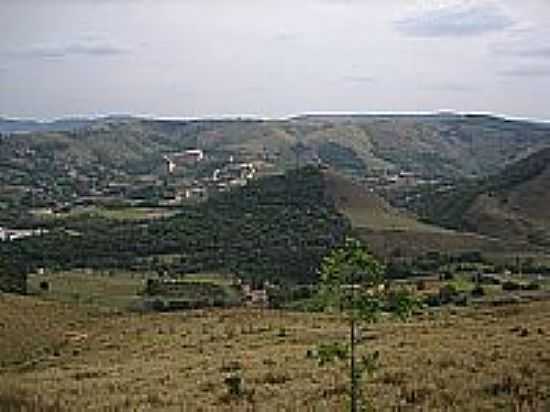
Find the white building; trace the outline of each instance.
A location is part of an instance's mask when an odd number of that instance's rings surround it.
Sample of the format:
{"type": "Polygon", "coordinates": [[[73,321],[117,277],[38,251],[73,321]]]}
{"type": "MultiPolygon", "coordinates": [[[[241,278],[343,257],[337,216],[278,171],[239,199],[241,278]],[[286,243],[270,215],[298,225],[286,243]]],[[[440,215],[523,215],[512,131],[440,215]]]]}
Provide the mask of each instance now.
{"type": "Polygon", "coordinates": [[[0,241],[11,241],[28,237],[40,235],[48,232],[42,229],[32,230],[13,230],[2,228],[0,226],[0,241]]]}
{"type": "Polygon", "coordinates": [[[167,165],[167,170],[169,174],[174,173],[179,166],[191,166],[196,164],[204,160],[205,156],[204,152],[199,149],[191,149],[178,153],[174,153],[164,156],[164,160],[166,161],[167,165]]]}

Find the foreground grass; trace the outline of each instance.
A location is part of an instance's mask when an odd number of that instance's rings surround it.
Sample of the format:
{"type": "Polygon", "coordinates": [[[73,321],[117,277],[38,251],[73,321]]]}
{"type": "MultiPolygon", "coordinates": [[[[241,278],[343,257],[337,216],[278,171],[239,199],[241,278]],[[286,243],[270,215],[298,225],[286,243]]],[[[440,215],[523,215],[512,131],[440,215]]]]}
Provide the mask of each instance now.
{"type": "MultiPolygon", "coordinates": [[[[15,350],[25,362],[5,364],[0,373],[0,402],[32,405],[25,410],[158,410],[177,411],[243,410],[328,411],[341,410],[346,403],[347,372],[339,365],[320,367],[305,355],[316,343],[332,341],[346,337],[346,324],[330,316],[258,310],[220,310],[145,315],[97,311],[29,298],[2,296],[0,300],[0,359],[11,359],[15,350]],[[223,381],[227,373],[238,369],[245,381],[245,393],[240,399],[228,396],[223,381]]],[[[385,322],[362,334],[366,347],[381,351],[381,367],[373,378],[363,386],[364,392],[378,410],[499,410],[547,411],[550,403],[550,301],[522,305],[445,311],[424,315],[407,324],[385,322]]]]}

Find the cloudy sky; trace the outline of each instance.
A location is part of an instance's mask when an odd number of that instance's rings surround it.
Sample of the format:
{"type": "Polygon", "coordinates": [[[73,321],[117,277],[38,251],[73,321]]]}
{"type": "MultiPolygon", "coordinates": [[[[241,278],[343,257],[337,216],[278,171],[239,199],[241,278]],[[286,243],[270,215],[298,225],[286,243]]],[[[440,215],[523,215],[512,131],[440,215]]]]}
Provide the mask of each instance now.
{"type": "Polygon", "coordinates": [[[247,114],[278,116],[307,112],[431,111],[444,109],[491,112],[550,120],[550,0],[168,0],[0,0],[0,116],[48,118],[80,114],[130,113],[177,117],[247,114]]]}

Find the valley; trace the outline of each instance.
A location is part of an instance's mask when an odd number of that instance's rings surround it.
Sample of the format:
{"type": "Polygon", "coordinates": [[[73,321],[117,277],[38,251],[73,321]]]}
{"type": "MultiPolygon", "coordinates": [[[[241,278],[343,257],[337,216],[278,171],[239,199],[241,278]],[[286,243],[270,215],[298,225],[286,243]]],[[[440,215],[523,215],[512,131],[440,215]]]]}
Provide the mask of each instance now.
{"type": "Polygon", "coordinates": [[[547,410],[550,400],[546,349],[550,332],[550,271],[548,193],[550,129],[547,125],[473,115],[437,114],[433,115],[304,116],[283,120],[219,120],[167,121],[133,118],[107,118],[39,130],[0,126],[0,410],[69,411],[77,403],[82,410],[297,410],[338,410],[348,403],[346,364],[319,365],[314,355],[320,346],[346,338],[347,318],[320,310],[320,271],[327,256],[353,238],[364,244],[384,269],[383,297],[389,299],[402,292],[410,293],[419,305],[406,323],[398,322],[385,306],[380,323],[361,327],[359,342],[380,354],[380,364],[360,389],[378,410],[547,410]],[[227,379],[239,375],[238,394],[227,379]]]}

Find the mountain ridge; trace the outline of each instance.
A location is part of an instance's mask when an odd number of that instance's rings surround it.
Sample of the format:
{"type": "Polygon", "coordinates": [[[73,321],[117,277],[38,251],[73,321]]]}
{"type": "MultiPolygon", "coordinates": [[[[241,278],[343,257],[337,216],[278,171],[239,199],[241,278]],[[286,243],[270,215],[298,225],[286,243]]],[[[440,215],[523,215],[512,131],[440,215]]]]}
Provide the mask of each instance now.
{"type": "MultiPolygon", "coordinates": [[[[550,125],[500,119],[483,115],[426,115],[308,116],[285,120],[263,120],[259,119],[237,120],[155,120],[123,117],[95,120],[90,123],[66,123],[62,127],[74,127],[69,130],[31,132],[30,135],[40,135],[40,140],[57,139],[61,133],[67,143],[76,146],[74,154],[78,155],[78,145],[84,144],[101,154],[101,159],[111,163],[118,163],[114,157],[125,157],[124,150],[102,150],[99,142],[109,145],[119,140],[128,141],[131,147],[142,146],[149,140],[153,143],[151,151],[144,147],[132,162],[151,164],[151,154],[156,157],[157,165],[161,165],[164,152],[190,147],[208,150],[246,153],[252,156],[270,155],[279,171],[293,167],[297,161],[308,162],[321,161],[358,177],[384,170],[404,170],[425,176],[448,178],[471,176],[487,176],[502,170],[505,166],[550,143],[550,125]],[[306,149],[297,154],[298,145],[306,149]]],[[[26,145],[28,141],[19,136],[21,145],[26,145]]]]}

